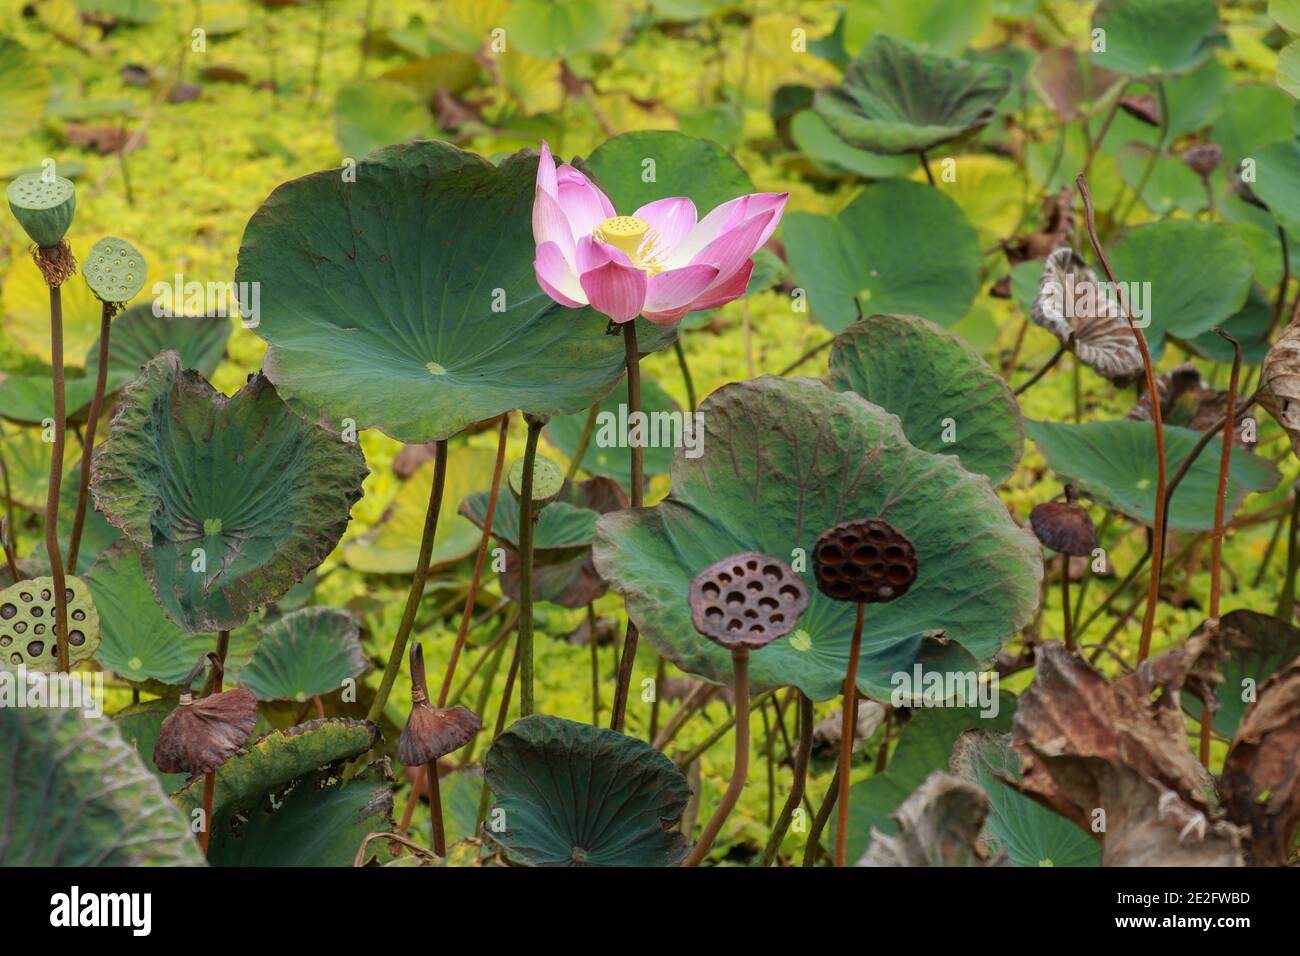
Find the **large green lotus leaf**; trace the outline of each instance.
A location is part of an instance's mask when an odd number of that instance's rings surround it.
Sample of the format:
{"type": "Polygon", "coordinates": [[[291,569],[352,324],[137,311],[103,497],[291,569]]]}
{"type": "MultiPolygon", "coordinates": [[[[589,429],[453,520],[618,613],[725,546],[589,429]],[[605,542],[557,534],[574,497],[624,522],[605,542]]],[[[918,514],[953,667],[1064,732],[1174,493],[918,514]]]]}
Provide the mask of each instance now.
{"type": "Polygon", "coordinates": [[[1011,476],[1023,450],[1024,428],[1020,408],[1005,381],[965,341],[924,319],[903,315],[875,315],[850,326],[834,338],[826,381],[835,390],[852,391],[899,417],[908,441],[918,448],[935,453],[957,455],[966,470],[987,476],[996,485],[1011,476]],[[951,424],[953,440],[944,441],[951,424]]]}
{"type": "MultiPolygon", "coordinates": [[[[1272,615],[1241,609],[1224,614],[1220,621],[1220,635],[1217,641],[1225,655],[1215,663],[1224,680],[1214,689],[1219,709],[1212,714],[1212,726],[1215,732],[1230,740],[1235,737],[1241,719],[1247,707],[1258,695],[1259,688],[1270,678],[1300,656],[1300,629],[1272,615]]],[[[1184,709],[1199,720],[1202,710],[1201,699],[1185,690],[1182,695],[1184,709]]]]}
{"type": "Polygon", "coordinates": [[[1128,186],[1135,190],[1142,184],[1140,196],[1142,203],[1154,213],[1161,214],[1177,211],[1195,213],[1207,206],[1207,196],[1204,182],[1180,157],[1172,155],[1159,155],[1151,166],[1152,149],[1136,144],[1131,144],[1119,153],[1117,160],[1121,176],[1128,186]]]}
{"type": "Polygon", "coordinates": [[[41,120],[50,91],[50,78],[39,58],[27,51],[20,43],[7,37],[0,37],[0,136],[9,142],[15,142],[41,120]]]}
{"type": "Polygon", "coordinates": [[[1091,54],[1097,64],[1115,72],[1138,76],[1182,73],[1195,67],[1212,54],[1214,46],[1213,35],[1217,25],[1216,0],[1103,0],[1094,12],[1093,29],[1105,31],[1105,50],[1091,54]]]}
{"type": "Polygon", "coordinates": [[[1236,169],[1243,158],[1255,156],[1261,148],[1272,143],[1290,141],[1296,134],[1295,101],[1286,92],[1271,85],[1241,85],[1230,91],[1225,98],[1222,110],[1211,131],[1211,139],[1223,148],[1226,161],[1236,169]]]}
{"type": "Polygon", "coordinates": [[[839,332],[857,318],[856,299],[864,313],[893,313],[919,315],[947,328],[965,316],[979,287],[980,257],[976,232],[955,202],[935,188],[909,181],[885,181],[869,187],[835,217],[796,212],[787,216],[785,232],[788,259],[800,285],[806,290],[815,320],[833,332],[839,332]],[[936,252],[936,241],[942,244],[942,252],[936,252]]]}
{"type": "Polygon", "coordinates": [[[583,51],[599,44],[613,26],[617,7],[600,0],[513,0],[503,19],[504,27],[512,42],[524,53],[547,60],[561,59],[583,51]]]}
{"type": "Polygon", "coordinates": [[[494,741],[485,761],[486,780],[495,798],[494,807],[504,812],[504,831],[485,826],[484,837],[501,848],[512,862],[532,866],[676,866],[686,857],[688,846],[678,827],[691,791],[683,775],[667,757],[646,743],[610,730],[541,714],[518,720],[494,741]]]}
{"type": "MultiPolygon", "coordinates": [[[[53,445],[42,439],[43,429],[35,427],[7,427],[0,441],[0,453],[3,457],[8,479],[11,500],[15,507],[34,512],[43,512],[48,492],[49,471],[53,445]]],[[[75,440],[65,442],[63,469],[64,476],[70,475],[79,465],[81,451],[75,440]]],[[[3,481],[0,481],[0,493],[4,489],[3,481]]]]}
{"type": "Polygon", "coordinates": [[[261,641],[248,664],[239,671],[238,683],[252,691],[259,700],[291,700],[300,702],[339,690],[345,680],[358,678],[369,666],[369,661],[361,645],[357,620],[350,612],[337,608],[310,606],[289,613],[277,619],[263,630],[261,641]]]}
{"type": "Polygon", "coordinates": [[[903,38],[945,53],[958,53],[987,27],[993,14],[994,0],[966,0],[955,4],[948,0],[855,0],[846,7],[843,28],[845,49],[856,52],[873,34],[884,33],[903,38]]]}
{"type": "Polygon", "coordinates": [[[159,779],[166,794],[174,793],[188,782],[190,775],[186,773],[165,774],[158,770],[153,761],[153,753],[164,721],[177,705],[176,698],[160,698],[130,705],[115,713],[112,718],[124,740],[135,749],[143,765],[159,779]]]}
{"type": "Polygon", "coordinates": [[[1255,195],[1268,206],[1276,221],[1291,233],[1300,232],[1300,178],[1300,145],[1293,140],[1263,146],[1253,157],[1256,162],[1256,180],[1249,185],[1255,195]]]}
{"type": "Polygon", "coordinates": [[[722,203],[756,191],[749,176],[729,152],[714,142],[669,130],[649,130],[626,133],[607,140],[587,157],[587,166],[620,214],[630,215],[642,205],[664,198],[684,196],[693,200],[700,218],[722,203]]]}
{"type": "Polygon", "coordinates": [[[172,685],[179,685],[203,653],[214,649],[214,637],[209,633],[191,633],[178,626],[159,606],[149,579],[143,568],[139,551],[130,541],[122,539],[108,548],[94,563],[85,577],[100,615],[101,645],[95,657],[104,668],[131,682],[142,683],[153,680],[172,685]]]}
{"type": "MultiPolygon", "coordinates": [[[[1156,484],[1158,471],[1154,428],[1150,422],[1119,420],[1090,422],[1077,425],[1027,420],[1027,432],[1062,481],[1072,483],[1102,505],[1150,525],[1154,519],[1156,484]]],[[[1168,510],[1168,527],[1175,530],[1204,531],[1212,528],[1222,440],[1212,439],[1177,487],[1168,510]]],[[[1280,476],[1274,464],[1241,448],[1232,449],[1227,488],[1226,513],[1229,519],[1250,492],[1265,492],[1276,485],[1280,476]]],[[[1171,478],[1202,436],[1200,432],[1168,424],[1164,429],[1167,473],[1171,478]]]]}
{"type": "Polygon", "coordinates": [[[431,117],[419,95],[405,85],[386,79],[357,80],[342,87],[337,94],[335,105],[335,139],[343,154],[356,159],[374,150],[392,143],[406,142],[425,133],[432,125],[431,117]]]}
{"type": "MultiPolygon", "coordinates": [[[[591,475],[603,475],[614,479],[624,488],[631,488],[630,452],[620,426],[626,421],[629,402],[625,378],[599,404],[597,421],[583,457],[582,470],[591,475]]],[[[553,418],[543,430],[544,438],[571,459],[577,452],[589,413],[585,410],[577,414],[553,418]]],[[[641,408],[649,417],[659,413],[671,413],[667,421],[681,420],[682,408],[652,377],[641,374],[641,408]]],[[[661,443],[643,449],[643,468],[646,475],[667,474],[672,462],[673,448],[661,443]]]]}
{"type": "MultiPolygon", "coordinates": [[[[222,820],[251,809],[292,781],[320,769],[337,766],[372,749],[379,740],[379,729],[369,722],[342,718],[316,720],[285,729],[276,729],[248,745],[217,770],[213,800],[214,840],[222,820]]],[[[171,798],[188,815],[203,806],[204,780],[199,775],[171,798]]]]}
{"type": "Polygon", "coordinates": [[[1101,865],[1101,844],[1069,819],[1055,813],[1018,791],[1002,779],[1003,775],[1019,780],[1021,772],[1021,756],[1009,746],[1009,735],[985,732],[968,734],[959,742],[955,759],[963,775],[972,783],[982,788],[989,800],[990,810],[982,837],[990,852],[1004,852],[1012,865],[1022,867],[1096,867],[1101,865]]]}
{"type": "Polygon", "coordinates": [[[1165,334],[1194,338],[1238,312],[1245,302],[1254,270],[1249,248],[1230,228],[1218,223],[1167,220],[1136,227],[1121,237],[1109,251],[1109,258],[1119,283],[1150,283],[1149,296],[1143,291],[1140,301],[1126,292],[1126,299],[1140,320],[1143,307],[1149,323],[1143,330],[1153,357],[1162,354],[1165,334]]]}
{"type": "Polygon", "coordinates": [[[932,669],[975,670],[975,658],[989,658],[1034,613],[1042,571],[1040,546],[1012,521],[985,477],[966,472],[954,457],[921,451],[907,442],[898,418],[851,392],[836,393],[816,380],[767,377],[719,388],[703,403],[704,455],[693,460],[680,455],[673,461],[673,493],[656,507],[612,512],[599,519],[593,548],[597,570],[626,601],[629,614],[655,649],[686,671],[720,683],[733,679],[730,654],[694,631],[687,599],[691,579],[707,566],[739,552],[756,551],[794,562],[812,597],[796,632],[751,655],[751,679],[757,688],[793,685],[817,700],[838,694],[846,671],[856,608],[850,603],[832,601],[817,590],[806,558],[820,533],[842,520],[883,517],[909,538],[918,552],[919,574],[914,586],[900,599],[868,608],[863,636],[858,686],[867,694],[888,696],[892,675],[920,663],[932,669]]]}
{"type": "MultiPolygon", "coordinates": [[[[497,165],[441,142],[416,142],[380,150],[355,166],[355,182],[347,182],[337,169],[320,172],[280,185],[251,219],[244,233],[236,280],[261,283],[261,318],[256,332],[270,344],[263,369],[285,398],[315,420],[327,406],[337,422],[345,416],[411,444],[449,437],[472,424],[518,408],[542,416],[575,412],[602,398],[622,374],[625,360],[622,337],[606,334],[607,319],[590,308],[570,310],[553,302],[536,284],[531,216],[537,159],[531,151],[516,154],[497,165]]],[[[660,349],[671,341],[673,330],[637,319],[642,351],[660,349]]]]}
{"type": "MultiPolygon", "coordinates": [[[[1262,291],[1258,285],[1253,284],[1245,304],[1238,313],[1221,324],[1222,329],[1238,341],[1241,348],[1243,362],[1247,365],[1258,365],[1267,354],[1270,346],[1269,337],[1272,330],[1272,307],[1267,294],[1262,291]]],[[[1234,357],[1234,347],[1213,331],[1209,331],[1187,341],[1186,345],[1199,355],[1213,361],[1231,363],[1234,357]]]]}
{"type": "Polygon", "coordinates": [[[85,717],[80,710],[52,707],[0,707],[0,807],[0,866],[159,866],[202,865],[203,861],[186,819],[167,800],[157,779],[144,767],[132,746],[123,739],[114,722],[100,717],[85,717]]]}
{"type": "MultiPolygon", "coordinates": [[[[373,532],[344,544],[343,557],[349,566],[364,573],[381,574],[411,574],[416,568],[435,467],[434,461],[425,461],[401,487],[383,520],[373,532]]],[[[455,511],[452,505],[490,483],[496,454],[492,449],[467,446],[449,450],[443,501],[429,564],[435,567],[454,563],[474,552],[481,538],[481,530],[455,511]]],[[[502,484],[502,498],[510,495],[502,484]]]]}
{"type": "MultiPolygon", "coordinates": [[[[208,854],[210,865],[226,867],[352,867],[358,850],[369,833],[392,832],[393,788],[380,765],[375,764],[353,779],[344,781],[339,773],[329,769],[310,773],[286,786],[287,793],[270,793],[232,823],[229,815],[213,813],[214,831],[208,854]]],[[[389,860],[386,841],[373,841],[368,852],[378,855],[381,862],[389,860]]]]}
{"type": "MultiPolygon", "coordinates": [[[[54,417],[50,372],[42,374],[30,374],[10,375],[0,380],[0,416],[15,422],[30,424],[39,424],[54,417]]],[[[95,389],[95,377],[69,377],[65,381],[65,400],[68,419],[76,418],[91,404],[95,389]]]]}
{"type": "Polygon", "coordinates": [[[1278,55],[1276,75],[1278,86],[1289,93],[1294,97],[1300,98],[1300,40],[1287,44],[1278,55]]]}
{"type": "Polygon", "coordinates": [[[790,137],[803,154],[819,167],[833,174],[850,174],[871,179],[881,179],[907,175],[918,167],[916,157],[904,155],[884,155],[855,147],[840,139],[821,116],[814,109],[804,109],[794,115],[790,123],[790,137]]]}
{"type": "Polygon", "coordinates": [[[1004,66],[946,57],[880,32],[872,36],[846,69],[843,86],[816,93],[813,107],[834,133],[852,146],[880,154],[921,153],[986,124],[995,114],[996,108],[1011,87],[1012,75],[1004,66]]]}
{"type": "Polygon", "coordinates": [[[173,620],[190,631],[228,630],[240,626],[250,612],[284,594],[333,549],[346,527],[352,503],[360,498],[366,469],[359,447],[294,414],[260,373],[229,399],[214,389],[197,372],[181,369],[177,353],[168,351],[149,363],[124,393],[106,442],[95,450],[92,481],[96,504],[109,520],[143,549],[143,562],[160,604],[173,620]]]}
{"type": "MultiPolygon", "coordinates": [[[[931,707],[915,709],[903,727],[885,773],[875,775],[850,785],[846,858],[852,860],[860,859],[869,846],[873,827],[889,836],[897,832],[897,825],[891,816],[908,796],[934,771],[948,769],[954,745],[961,734],[972,729],[1009,730],[1016,703],[1015,696],[1004,690],[998,693],[996,711],[984,716],[979,706],[931,707]]],[[[826,845],[835,846],[838,815],[833,813],[827,833],[826,845]]]]}

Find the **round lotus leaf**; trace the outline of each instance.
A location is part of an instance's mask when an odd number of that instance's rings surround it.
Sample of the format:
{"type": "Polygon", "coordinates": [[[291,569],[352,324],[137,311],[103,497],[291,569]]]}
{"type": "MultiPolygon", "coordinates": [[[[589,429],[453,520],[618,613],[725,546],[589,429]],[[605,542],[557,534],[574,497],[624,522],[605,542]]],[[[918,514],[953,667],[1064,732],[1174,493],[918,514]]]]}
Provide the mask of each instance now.
{"type": "Polygon", "coordinates": [[[373,150],[397,142],[404,142],[424,134],[432,125],[431,115],[418,94],[404,85],[388,79],[363,79],[343,86],[338,92],[335,105],[335,136],[339,147],[345,155],[356,158],[362,157],[373,150]]]}
{"type": "Polygon", "coordinates": [[[932,670],[976,670],[978,659],[988,659],[1033,615],[1042,573],[1041,548],[1032,534],[1014,524],[986,478],[966,471],[953,456],[928,453],[908,443],[898,417],[850,392],[836,392],[815,380],[766,377],[717,389],[701,406],[705,425],[704,455],[694,460],[679,454],[672,467],[673,493],[655,507],[609,513],[599,519],[593,546],[597,570],[625,599],[630,617],[656,650],[686,671],[723,684],[731,679],[731,655],[694,632],[688,600],[691,579],[701,570],[731,554],[753,550],[789,561],[813,593],[796,633],[776,641],[750,659],[751,679],[757,689],[793,685],[817,700],[838,695],[847,667],[856,608],[816,592],[809,555],[821,532],[842,521],[866,516],[886,520],[914,544],[919,576],[903,598],[867,609],[858,682],[864,693],[888,696],[893,674],[919,665],[932,670]]]}
{"type": "Polygon", "coordinates": [[[814,319],[835,333],[847,327],[857,316],[856,302],[864,313],[895,313],[921,316],[947,328],[966,315],[980,284],[980,253],[976,232],[954,201],[937,189],[914,182],[893,180],[869,186],[835,217],[795,212],[786,217],[785,240],[790,264],[800,286],[806,289],[814,319]],[[944,255],[934,255],[934,242],[942,240],[944,255]]]}
{"type": "Polygon", "coordinates": [[[150,580],[143,569],[140,553],[130,541],[120,539],[97,558],[85,576],[100,615],[101,643],[96,658],[102,667],[133,683],[142,684],[154,681],[169,685],[180,685],[200,655],[213,649],[214,643],[211,633],[189,633],[171,620],[155,599],[150,580]]]}
{"type": "MultiPolygon", "coordinates": [[[[531,494],[534,507],[546,504],[557,498],[564,485],[564,473],[552,460],[537,454],[533,461],[531,494]]],[[[514,462],[509,470],[508,481],[511,490],[517,498],[522,499],[525,470],[525,459],[521,457],[514,462]]]]}
{"type": "MultiPolygon", "coordinates": [[[[1224,679],[1215,687],[1216,709],[1212,711],[1212,725],[1215,732],[1230,740],[1236,736],[1238,726],[1249,704],[1266,681],[1281,671],[1300,655],[1300,629],[1274,616],[1240,608],[1222,616],[1215,646],[1220,653],[1214,658],[1215,668],[1224,679]]],[[[1183,709],[1199,721],[1202,711],[1202,700],[1184,688],[1182,699],[1183,709]]]]}
{"type": "Polygon", "coordinates": [[[1215,44],[1213,34],[1217,25],[1216,0],[1103,0],[1095,10],[1092,23],[1094,31],[1101,30],[1106,46],[1092,55],[1095,64],[1115,72],[1137,76],[1182,73],[1197,66],[1212,54],[1215,44]]]}
{"type": "Polygon", "coordinates": [[[1285,142],[1294,138],[1296,132],[1295,101],[1289,94],[1273,85],[1241,85],[1228,92],[1224,99],[1222,109],[1211,131],[1211,139],[1223,148],[1225,161],[1236,170],[1243,158],[1255,156],[1262,147],[1275,142],[1285,142]]]}
{"type": "Polygon", "coordinates": [[[6,811],[0,815],[0,866],[78,867],[83,866],[202,865],[203,861],[187,819],[167,801],[156,779],[121,735],[114,720],[84,716],[81,710],[62,707],[0,707],[0,780],[4,780],[6,811]]]}
{"type": "MultiPolygon", "coordinates": [[[[37,577],[18,582],[0,592],[0,668],[24,666],[30,670],[49,672],[59,670],[55,620],[56,606],[53,577],[37,577]]],[[[87,583],[76,577],[66,575],[69,662],[73,664],[92,658],[100,642],[99,617],[87,583]]]]}
{"type": "Polygon", "coordinates": [[[11,211],[29,237],[38,247],[47,248],[57,246],[64,237],[72,222],[76,207],[75,186],[71,181],[59,176],[46,177],[43,173],[31,173],[16,177],[6,190],[11,211]]]}
{"type": "Polygon", "coordinates": [[[959,53],[988,26],[996,7],[1000,16],[1009,16],[1008,4],[999,0],[968,0],[955,4],[948,0],[908,0],[904,3],[893,0],[856,0],[845,9],[842,29],[844,48],[851,52],[859,49],[873,34],[882,33],[912,41],[942,52],[952,54],[959,53]]]}
{"type": "Polygon", "coordinates": [[[16,41],[7,37],[0,37],[0,136],[9,142],[18,142],[21,137],[41,121],[49,95],[50,81],[47,71],[38,58],[16,41]]]}
{"type": "Polygon", "coordinates": [[[555,60],[573,55],[598,45],[613,26],[616,19],[617,6],[598,0],[567,0],[563,3],[556,3],[551,0],[513,0],[503,19],[504,29],[524,53],[547,60],[555,60]]]}
{"type": "Polygon", "coordinates": [[[358,446],[291,412],[265,377],[257,374],[236,395],[226,398],[194,370],[182,370],[177,354],[169,350],[150,362],[125,391],[106,441],[95,452],[92,481],[97,507],[139,547],[158,602],[175,622],[190,631],[230,630],[242,624],[250,612],[284,594],[332,551],[347,526],[351,505],[361,496],[366,467],[358,446]]]}
{"type": "Polygon", "coordinates": [[[105,237],[95,243],[81,264],[81,271],[92,292],[102,301],[110,303],[125,303],[135,296],[143,288],[147,275],[147,264],[142,254],[131,244],[115,237],[105,237]]]}
{"type": "MultiPolygon", "coordinates": [[[[345,416],[411,444],[449,437],[471,425],[518,408],[542,417],[577,412],[603,397],[623,373],[625,359],[622,338],[606,334],[607,319],[590,308],[570,310],[552,301],[536,284],[531,219],[537,158],[530,150],[504,159],[499,166],[443,142],[417,142],[376,151],[343,176],[338,170],[323,171],[279,186],[249,221],[240,250],[236,281],[261,283],[261,319],[255,331],[270,344],[263,370],[286,400],[314,421],[326,407],[336,422],[345,416]]],[[[637,319],[641,351],[652,351],[671,343],[673,330],[637,319]]]]}
{"type": "MultiPolygon", "coordinates": [[[[1150,421],[1114,420],[1078,424],[1026,421],[1026,430],[1061,481],[1073,484],[1098,503],[1149,525],[1154,521],[1157,466],[1154,429],[1150,421]]],[[[1222,442],[1216,436],[1196,460],[1178,486],[1167,513],[1169,529],[1206,532],[1212,528],[1222,442]]],[[[1264,492],[1276,486],[1280,475],[1272,462],[1235,447],[1231,453],[1225,510],[1229,520],[1250,492],[1264,492]]],[[[1202,436],[1189,428],[1164,426],[1167,473],[1172,476],[1202,436]]]]}
{"type": "Polygon", "coordinates": [[[852,146],[880,154],[917,153],[950,141],[988,123],[1012,83],[1012,73],[1005,67],[944,56],[880,32],[872,36],[846,70],[842,86],[816,93],[813,108],[836,135],[852,146]]]}
{"type": "Polygon", "coordinates": [[[1023,450],[1024,430],[1020,408],[1004,379],[985,362],[966,341],[919,317],[900,315],[874,315],[851,326],[836,336],[831,351],[826,382],[837,391],[851,391],[899,416],[909,443],[930,452],[957,455],[967,470],[987,476],[995,485],[1005,481],[1014,471],[1023,450]]]}
{"type": "Polygon", "coordinates": [[[239,671],[238,681],[260,700],[291,700],[300,702],[339,690],[347,680],[359,677],[370,665],[361,645],[357,620],[349,611],[335,608],[313,606],[303,608],[280,617],[263,630],[261,642],[247,666],[239,671]]]}
{"type": "Polygon", "coordinates": [[[531,866],[677,866],[689,851],[678,825],[692,791],[681,773],[667,757],[646,743],[611,730],[540,714],[518,720],[494,741],[485,761],[486,781],[495,799],[494,808],[504,813],[504,830],[485,827],[482,834],[514,863],[531,866]]]}

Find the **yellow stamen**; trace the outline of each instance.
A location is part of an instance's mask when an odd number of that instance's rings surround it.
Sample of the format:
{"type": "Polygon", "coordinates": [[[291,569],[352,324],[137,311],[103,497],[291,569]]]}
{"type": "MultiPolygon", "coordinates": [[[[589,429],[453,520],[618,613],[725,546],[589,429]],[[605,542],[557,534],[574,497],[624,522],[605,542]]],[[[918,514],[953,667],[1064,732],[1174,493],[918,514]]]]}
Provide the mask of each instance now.
{"type": "Polygon", "coordinates": [[[593,233],[594,238],[614,246],[627,254],[634,263],[638,260],[638,253],[650,230],[650,224],[644,220],[633,216],[615,216],[606,219],[597,226],[593,233]]]}

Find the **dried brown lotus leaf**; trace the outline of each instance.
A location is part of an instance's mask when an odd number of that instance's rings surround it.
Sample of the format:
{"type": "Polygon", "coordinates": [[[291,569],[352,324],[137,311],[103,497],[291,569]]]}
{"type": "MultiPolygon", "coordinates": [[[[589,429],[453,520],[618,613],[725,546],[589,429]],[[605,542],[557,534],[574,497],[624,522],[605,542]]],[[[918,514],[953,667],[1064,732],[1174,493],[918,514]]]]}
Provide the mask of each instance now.
{"type": "MultiPolygon", "coordinates": [[[[1180,426],[1203,432],[1219,426],[1227,411],[1227,391],[1215,389],[1203,380],[1198,369],[1190,363],[1184,363],[1157,377],[1156,386],[1164,424],[1180,426]]],[[[1151,421],[1151,405],[1149,396],[1143,394],[1126,415],[1127,420],[1151,421]]],[[[1234,439],[1239,444],[1246,444],[1242,441],[1240,430],[1234,430],[1234,439]]]]}
{"type": "Polygon", "coordinates": [[[159,771],[166,773],[206,774],[215,770],[227,762],[249,739],[256,724],[258,708],[255,696],[245,687],[190,701],[188,693],[182,695],[180,705],[163,721],[154,750],[154,762],[159,771]]]}
{"type": "Polygon", "coordinates": [[[1089,556],[1097,546],[1097,538],[1091,517],[1083,507],[1072,503],[1046,502],[1036,506],[1031,512],[1030,520],[1034,533],[1045,546],[1058,553],[1076,556],[1089,556]]]}
{"type": "Polygon", "coordinates": [[[1293,450],[1300,451],[1300,323],[1293,322],[1283,332],[1270,349],[1262,365],[1257,400],[1283,428],[1291,438],[1293,450]]]}
{"type": "Polygon", "coordinates": [[[1037,295],[1031,309],[1031,320],[1054,335],[1086,365],[1112,382],[1126,382],[1141,374],[1144,368],[1139,347],[1120,305],[1098,281],[1096,275],[1071,248],[1064,246],[1053,251],[1046,260],[1037,295]]]}

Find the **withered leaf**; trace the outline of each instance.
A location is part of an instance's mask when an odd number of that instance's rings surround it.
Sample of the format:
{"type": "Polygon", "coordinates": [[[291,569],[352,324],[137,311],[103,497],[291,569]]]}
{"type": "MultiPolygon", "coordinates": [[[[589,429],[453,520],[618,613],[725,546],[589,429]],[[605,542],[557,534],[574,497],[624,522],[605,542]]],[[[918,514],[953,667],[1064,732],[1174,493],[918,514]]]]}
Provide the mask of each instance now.
{"type": "Polygon", "coordinates": [[[891,816],[898,824],[898,832],[890,837],[873,827],[869,849],[857,865],[871,867],[909,867],[952,866],[983,867],[1008,865],[1002,856],[989,861],[981,858],[974,847],[989,811],[988,798],[979,787],[940,771],[934,771],[902,804],[891,816]]]}
{"type": "Polygon", "coordinates": [[[1069,246],[1061,246],[1048,255],[1031,312],[1031,319],[1054,335],[1085,364],[1111,381],[1125,383],[1143,372],[1143,363],[1137,341],[1118,303],[1098,281],[1096,275],[1069,246]]]}

